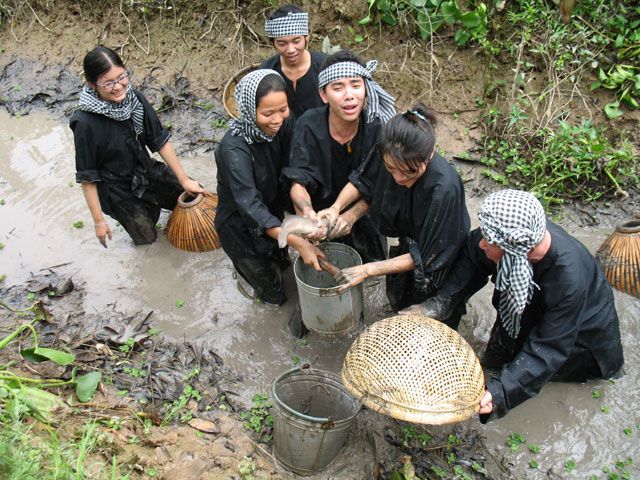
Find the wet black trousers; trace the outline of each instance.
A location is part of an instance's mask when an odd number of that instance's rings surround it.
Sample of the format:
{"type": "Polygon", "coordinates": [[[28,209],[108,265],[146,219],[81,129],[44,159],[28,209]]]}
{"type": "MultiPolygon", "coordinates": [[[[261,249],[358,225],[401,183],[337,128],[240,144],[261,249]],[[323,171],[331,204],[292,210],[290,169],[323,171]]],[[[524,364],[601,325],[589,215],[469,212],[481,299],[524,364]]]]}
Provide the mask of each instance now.
{"type": "Polygon", "coordinates": [[[157,238],[157,230],[156,225],[162,209],[174,210],[179,196],[183,190],[174,174],[166,164],[157,162],[144,176],[145,188],[141,198],[136,197],[129,184],[120,183],[100,182],[98,186],[103,211],[120,223],[131,237],[135,245],[144,245],[153,243],[157,238]]]}
{"type": "Polygon", "coordinates": [[[243,224],[238,215],[233,215],[216,228],[223,249],[231,260],[236,270],[255,290],[256,297],[269,304],[282,305],[286,300],[284,289],[282,271],[286,269],[291,263],[288,255],[287,248],[279,249],[276,241],[264,235],[254,238],[243,224]]]}
{"type": "MultiPolygon", "coordinates": [[[[503,365],[511,362],[522,348],[530,330],[523,325],[517,338],[512,338],[504,328],[499,318],[497,317],[492,329],[491,335],[481,362],[483,367],[494,370],[499,370],[503,365]]],[[[558,382],[584,382],[590,379],[603,378],[602,372],[591,351],[575,346],[568,358],[562,366],[553,376],[550,380],[558,382]]]]}

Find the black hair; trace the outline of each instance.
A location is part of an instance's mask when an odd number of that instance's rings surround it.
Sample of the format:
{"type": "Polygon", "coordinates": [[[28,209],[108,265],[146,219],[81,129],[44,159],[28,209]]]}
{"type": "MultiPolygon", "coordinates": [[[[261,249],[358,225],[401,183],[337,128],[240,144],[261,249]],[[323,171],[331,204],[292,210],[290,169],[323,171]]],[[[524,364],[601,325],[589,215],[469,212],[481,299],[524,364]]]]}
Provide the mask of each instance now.
{"type": "Polygon", "coordinates": [[[273,20],[279,18],[286,17],[290,13],[305,13],[305,11],[300,7],[296,5],[292,4],[286,4],[273,11],[267,18],[267,20],[273,20]]]}
{"type": "Polygon", "coordinates": [[[323,70],[334,64],[342,62],[354,62],[358,64],[363,67],[366,66],[363,60],[351,51],[347,49],[341,50],[328,56],[321,65],[320,70],[323,70]]]}
{"type": "Polygon", "coordinates": [[[286,92],[286,86],[284,80],[279,74],[271,73],[264,76],[259,83],[256,90],[255,99],[256,104],[255,107],[257,108],[261,99],[268,94],[272,92],[286,92]]]}
{"type": "Polygon", "coordinates": [[[384,125],[381,136],[380,151],[382,158],[388,156],[400,163],[407,165],[409,172],[418,172],[421,163],[428,163],[435,146],[435,133],[434,126],[438,123],[434,112],[420,103],[410,110],[395,116],[384,125]]]}
{"type": "Polygon", "coordinates": [[[112,67],[117,66],[124,68],[124,64],[122,60],[116,52],[107,47],[102,46],[98,46],[86,54],[83,61],[83,67],[85,80],[92,83],[95,83],[99,77],[111,69],[112,67]]]}

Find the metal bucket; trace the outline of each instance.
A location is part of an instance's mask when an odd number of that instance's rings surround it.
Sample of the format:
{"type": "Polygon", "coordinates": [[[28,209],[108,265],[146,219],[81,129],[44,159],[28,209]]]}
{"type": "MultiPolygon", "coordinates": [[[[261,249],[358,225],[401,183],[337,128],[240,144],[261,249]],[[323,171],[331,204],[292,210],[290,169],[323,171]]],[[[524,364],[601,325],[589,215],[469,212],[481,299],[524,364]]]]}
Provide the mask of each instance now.
{"type": "MultiPolygon", "coordinates": [[[[325,272],[318,272],[304,264],[299,256],[294,263],[294,270],[303,322],[308,329],[322,336],[332,338],[343,337],[356,330],[363,316],[363,295],[362,284],[351,288],[342,294],[338,294],[338,287],[332,276],[325,272]]],[[[325,253],[328,261],[340,269],[362,264],[362,259],[356,250],[344,244],[330,242],[321,244],[318,247],[325,253]]]]}
{"type": "Polygon", "coordinates": [[[284,373],[272,382],[272,396],[274,407],[274,454],[277,460],[289,470],[299,475],[311,475],[329,466],[341,449],[352,425],[361,406],[360,402],[350,395],[335,374],[320,370],[295,368],[284,373]]]}

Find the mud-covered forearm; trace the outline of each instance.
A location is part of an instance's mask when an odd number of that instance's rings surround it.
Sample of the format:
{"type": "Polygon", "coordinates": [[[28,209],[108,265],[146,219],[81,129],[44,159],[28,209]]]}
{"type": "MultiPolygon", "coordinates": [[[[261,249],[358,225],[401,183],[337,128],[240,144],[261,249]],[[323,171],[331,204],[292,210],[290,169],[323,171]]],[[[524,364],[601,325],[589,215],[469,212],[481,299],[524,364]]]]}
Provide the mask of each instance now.
{"type": "Polygon", "coordinates": [[[347,211],[344,213],[342,215],[345,221],[346,221],[352,225],[356,223],[360,218],[366,214],[369,209],[369,205],[365,200],[360,200],[347,211]]]}
{"type": "Polygon", "coordinates": [[[368,266],[368,275],[369,277],[386,275],[400,273],[412,270],[414,269],[414,263],[409,253],[381,261],[369,263],[368,266]]]}
{"type": "Polygon", "coordinates": [[[362,197],[360,193],[353,184],[349,182],[345,186],[340,192],[337,198],[331,207],[332,208],[336,209],[339,214],[346,208],[350,205],[357,201],[362,197]]]}
{"type": "Polygon", "coordinates": [[[297,214],[302,215],[304,214],[305,210],[313,209],[310,196],[305,186],[299,183],[293,182],[290,193],[290,196],[297,214]]]}

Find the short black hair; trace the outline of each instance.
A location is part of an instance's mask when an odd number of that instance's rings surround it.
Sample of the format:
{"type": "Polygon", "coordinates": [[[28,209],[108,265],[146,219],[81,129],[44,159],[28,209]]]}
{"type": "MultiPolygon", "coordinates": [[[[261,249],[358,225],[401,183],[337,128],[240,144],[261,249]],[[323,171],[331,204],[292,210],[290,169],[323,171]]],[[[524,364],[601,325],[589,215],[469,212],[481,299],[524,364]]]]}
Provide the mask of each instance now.
{"type": "Polygon", "coordinates": [[[379,147],[382,158],[389,156],[399,163],[406,164],[409,171],[416,172],[422,163],[428,163],[435,146],[435,126],[437,122],[436,114],[419,102],[411,109],[390,119],[383,127],[379,147]]]}
{"type": "Polygon", "coordinates": [[[85,80],[92,83],[95,83],[99,77],[111,69],[112,67],[117,66],[124,68],[124,63],[118,54],[110,48],[103,46],[98,46],[86,54],[83,61],[83,67],[85,80]]]}
{"type": "Polygon", "coordinates": [[[272,92],[286,92],[286,86],[283,78],[279,74],[275,73],[271,73],[264,76],[259,83],[256,90],[255,99],[255,107],[257,108],[261,99],[268,94],[272,92]]]}
{"type": "Polygon", "coordinates": [[[300,7],[294,4],[286,4],[273,11],[267,18],[267,20],[273,20],[279,18],[286,17],[290,13],[305,13],[305,11],[300,7]]]}
{"type": "Polygon", "coordinates": [[[363,67],[366,66],[363,60],[348,49],[344,49],[330,55],[325,59],[320,68],[320,70],[323,70],[334,64],[342,62],[354,62],[358,64],[363,67]]]}

